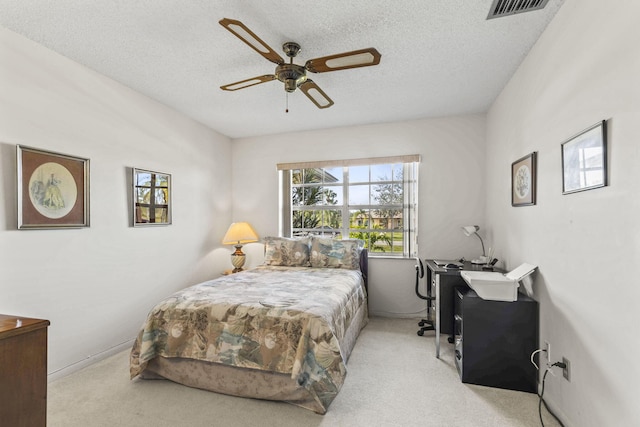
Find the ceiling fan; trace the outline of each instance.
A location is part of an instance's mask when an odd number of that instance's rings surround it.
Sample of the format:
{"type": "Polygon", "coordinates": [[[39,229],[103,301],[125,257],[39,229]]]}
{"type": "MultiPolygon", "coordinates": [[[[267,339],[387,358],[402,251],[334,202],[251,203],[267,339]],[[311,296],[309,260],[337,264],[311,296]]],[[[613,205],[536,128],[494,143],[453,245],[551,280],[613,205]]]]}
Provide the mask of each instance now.
{"type": "Polygon", "coordinates": [[[293,59],[301,50],[300,45],[294,42],[285,42],[282,47],[285,54],[291,59],[286,63],[284,59],[240,21],[224,18],[218,22],[228,30],[243,41],[269,61],[277,64],[274,74],[268,74],[221,86],[221,90],[234,91],[277,79],[282,82],[287,93],[294,92],[298,87],[319,109],[327,108],[335,103],[307,76],[307,72],[320,73],[376,65],[380,63],[381,54],[374,48],[369,48],[316,58],[308,60],[304,66],[294,64],[293,59]]]}

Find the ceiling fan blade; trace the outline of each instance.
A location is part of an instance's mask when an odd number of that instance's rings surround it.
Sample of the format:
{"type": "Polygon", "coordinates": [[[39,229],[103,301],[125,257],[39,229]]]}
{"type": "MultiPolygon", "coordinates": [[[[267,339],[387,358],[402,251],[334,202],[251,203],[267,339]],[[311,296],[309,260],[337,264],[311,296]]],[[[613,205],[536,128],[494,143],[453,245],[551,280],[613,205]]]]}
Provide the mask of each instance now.
{"type": "Polygon", "coordinates": [[[318,108],[322,109],[327,108],[333,105],[334,103],[312,80],[308,79],[298,87],[318,108]]]}
{"type": "Polygon", "coordinates": [[[274,80],[276,79],[276,75],[269,74],[244,80],[222,86],[220,87],[222,90],[233,91],[246,88],[252,86],[274,80]]]}
{"type": "Polygon", "coordinates": [[[277,64],[284,64],[284,59],[240,21],[226,18],[224,18],[218,22],[224,27],[235,35],[268,60],[277,64]]]}
{"type": "Polygon", "coordinates": [[[308,60],[304,66],[309,72],[319,73],[340,70],[360,67],[371,66],[379,64],[381,56],[379,52],[374,48],[369,48],[332,55],[308,60]]]}

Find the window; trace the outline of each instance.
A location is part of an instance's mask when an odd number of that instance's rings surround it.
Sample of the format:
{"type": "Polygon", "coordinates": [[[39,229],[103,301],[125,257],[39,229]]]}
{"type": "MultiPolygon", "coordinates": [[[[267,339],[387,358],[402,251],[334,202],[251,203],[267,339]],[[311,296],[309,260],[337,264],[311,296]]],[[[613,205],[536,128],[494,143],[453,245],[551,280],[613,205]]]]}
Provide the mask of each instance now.
{"type": "Polygon", "coordinates": [[[417,252],[417,180],[419,155],[394,157],[337,161],[279,164],[278,168],[282,173],[282,228],[284,236],[325,235],[340,238],[358,238],[364,240],[371,256],[413,257],[417,252]]]}

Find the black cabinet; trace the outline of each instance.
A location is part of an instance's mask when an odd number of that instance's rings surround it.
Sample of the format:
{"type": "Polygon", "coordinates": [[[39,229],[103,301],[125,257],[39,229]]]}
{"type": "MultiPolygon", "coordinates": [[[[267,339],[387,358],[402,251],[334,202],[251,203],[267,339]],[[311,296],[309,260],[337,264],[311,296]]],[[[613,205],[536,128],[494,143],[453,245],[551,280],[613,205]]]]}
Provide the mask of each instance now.
{"type": "MultiPolygon", "coordinates": [[[[435,287],[439,285],[439,301],[433,301],[430,308],[435,314],[437,305],[440,315],[440,333],[453,335],[454,327],[454,307],[455,289],[458,287],[467,287],[466,283],[459,273],[464,270],[473,271],[483,271],[482,266],[473,264],[469,262],[464,262],[462,268],[458,269],[449,269],[438,266],[434,260],[426,259],[427,271],[427,283],[430,288],[430,295],[436,295],[435,287]]],[[[502,272],[502,270],[496,269],[494,271],[502,272]]]]}
{"type": "Polygon", "coordinates": [[[455,345],[456,363],[462,382],[481,385],[535,393],[537,389],[537,372],[530,360],[530,356],[538,347],[539,313],[538,302],[519,292],[517,301],[509,302],[485,300],[479,297],[473,290],[466,288],[458,288],[455,292],[455,345]]]}

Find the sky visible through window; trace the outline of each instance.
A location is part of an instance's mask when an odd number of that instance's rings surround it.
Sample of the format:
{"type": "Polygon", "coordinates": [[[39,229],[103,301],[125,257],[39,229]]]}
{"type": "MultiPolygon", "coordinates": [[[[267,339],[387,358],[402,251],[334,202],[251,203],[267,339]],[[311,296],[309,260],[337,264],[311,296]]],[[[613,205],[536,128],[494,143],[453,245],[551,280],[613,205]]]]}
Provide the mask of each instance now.
{"type": "MultiPolygon", "coordinates": [[[[364,205],[375,204],[371,197],[371,189],[369,182],[374,182],[384,180],[402,180],[402,164],[383,164],[377,165],[353,166],[349,167],[349,201],[348,205],[364,205]]],[[[341,186],[343,182],[343,167],[334,167],[332,168],[324,168],[325,172],[336,178],[336,182],[331,184],[325,183],[324,185],[335,192],[335,199],[338,205],[344,205],[344,197],[341,186]]]]}

